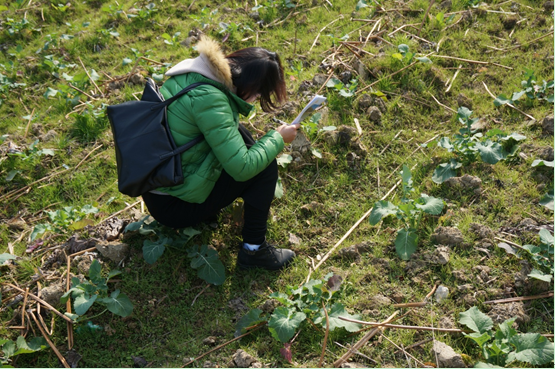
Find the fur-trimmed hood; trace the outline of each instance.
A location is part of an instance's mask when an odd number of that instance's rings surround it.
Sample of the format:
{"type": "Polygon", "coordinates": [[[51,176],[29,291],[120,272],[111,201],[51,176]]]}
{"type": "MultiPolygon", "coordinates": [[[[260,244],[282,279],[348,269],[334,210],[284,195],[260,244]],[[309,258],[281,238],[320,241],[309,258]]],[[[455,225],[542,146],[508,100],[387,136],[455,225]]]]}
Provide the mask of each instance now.
{"type": "Polygon", "coordinates": [[[203,34],[200,40],[196,46],[200,56],[196,58],[183,60],[166,72],[166,76],[173,76],[191,72],[196,72],[208,78],[224,84],[228,88],[233,91],[234,89],[230,67],[226,58],[218,43],[203,34]]]}

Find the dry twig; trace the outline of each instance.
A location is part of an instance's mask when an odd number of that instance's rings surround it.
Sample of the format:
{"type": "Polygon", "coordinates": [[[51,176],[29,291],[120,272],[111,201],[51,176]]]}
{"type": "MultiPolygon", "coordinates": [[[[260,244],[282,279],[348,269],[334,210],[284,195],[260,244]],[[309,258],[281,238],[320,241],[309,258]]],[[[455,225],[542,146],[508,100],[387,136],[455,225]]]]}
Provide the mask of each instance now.
{"type": "Polygon", "coordinates": [[[29,312],[29,313],[37,325],[48,344],[55,353],[65,368],[70,368],[66,360],[61,354],[54,344],[53,343],[49,338],[43,327],[39,324],[38,320],[32,312],[29,312]]]}
{"type": "MultiPolygon", "coordinates": [[[[66,321],[71,322],[73,321],[68,317],[61,313],[56,309],[45,301],[40,298],[37,296],[29,292],[28,296],[32,298],[34,300],[38,302],[51,311],[55,314],[59,316],[66,321]]],[[[5,284],[11,288],[16,290],[22,293],[26,292],[22,289],[16,286],[9,283],[5,284]]]]}
{"type": "Polygon", "coordinates": [[[334,362],[334,367],[340,367],[344,363],[357,351],[362,347],[376,334],[383,331],[385,325],[394,319],[398,312],[396,311],[389,317],[369,332],[360,340],[349,348],[349,350],[339,359],[334,362]]]}
{"type": "Polygon", "coordinates": [[[485,301],[484,304],[498,304],[514,302],[531,300],[547,298],[555,296],[553,292],[548,292],[548,293],[532,296],[517,297],[495,300],[485,301]]]}

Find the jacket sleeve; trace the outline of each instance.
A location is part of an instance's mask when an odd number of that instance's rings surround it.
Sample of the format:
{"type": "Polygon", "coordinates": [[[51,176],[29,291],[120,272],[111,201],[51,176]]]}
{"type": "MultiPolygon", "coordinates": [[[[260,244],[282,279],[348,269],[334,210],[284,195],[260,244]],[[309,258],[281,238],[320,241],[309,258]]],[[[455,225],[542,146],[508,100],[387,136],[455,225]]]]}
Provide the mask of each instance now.
{"type": "Polygon", "coordinates": [[[266,168],[277,156],[284,146],[283,137],[276,131],[270,131],[248,150],[240,133],[227,97],[218,91],[217,93],[210,91],[206,94],[200,92],[190,97],[191,107],[196,123],[218,160],[222,165],[225,171],[237,181],[245,181],[250,179],[266,168]]]}

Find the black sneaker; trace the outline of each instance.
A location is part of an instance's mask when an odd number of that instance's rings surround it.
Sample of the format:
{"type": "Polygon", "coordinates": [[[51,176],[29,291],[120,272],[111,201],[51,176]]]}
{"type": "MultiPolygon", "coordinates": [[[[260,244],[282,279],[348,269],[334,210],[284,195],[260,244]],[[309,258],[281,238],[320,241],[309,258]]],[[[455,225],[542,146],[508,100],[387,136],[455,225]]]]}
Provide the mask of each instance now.
{"type": "Polygon", "coordinates": [[[295,254],[292,250],[286,249],[276,249],[274,246],[270,245],[265,241],[259,248],[257,251],[251,251],[242,247],[238,254],[237,265],[243,269],[262,268],[268,270],[278,270],[290,263],[295,256],[295,254]]]}

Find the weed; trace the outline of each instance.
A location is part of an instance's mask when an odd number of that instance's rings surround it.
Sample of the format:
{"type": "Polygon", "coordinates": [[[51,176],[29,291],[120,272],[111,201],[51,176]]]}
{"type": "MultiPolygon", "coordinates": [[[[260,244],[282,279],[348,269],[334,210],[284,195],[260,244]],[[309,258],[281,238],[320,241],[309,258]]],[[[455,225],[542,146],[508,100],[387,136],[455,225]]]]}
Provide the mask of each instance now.
{"type": "Polygon", "coordinates": [[[375,225],[384,218],[393,215],[404,225],[397,232],[395,243],[397,254],[404,260],[409,260],[411,255],[415,252],[418,244],[420,222],[424,213],[435,215],[439,215],[443,210],[444,204],[443,200],[423,194],[416,200],[407,197],[415,191],[412,185],[412,175],[408,166],[404,165],[401,173],[403,194],[400,202],[397,206],[391,202],[383,200],[375,203],[369,218],[370,225],[375,225]]]}
{"type": "Polygon", "coordinates": [[[35,353],[36,352],[44,349],[47,347],[47,343],[44,337],[36,337],[27,342],[24,336],[19,336],[15,342],[8,339],[2,338],[0,340],[0,346],[3,353],[3,357],[0,357],[0,364],[2,364],[2,368],[8,368],[13,367],[9,365],[13,357],[23,354],[35,353]]]}
{"type": "Polygon", "coordinates": [[[497,330],[493,330],[493,322],[491,318],[478,310],[475,306],[464,312],[460,313],[460,317],[459,322],[474,332],[469,334],[463,334],[478,344],[482,351],[482,355],[487,364],[478,362],[476,367],[492,367],[491,365],[498,367],[503,367],[514,362],[519,362],[528,363],[534,365],[540,365],[548,363],[553,360],[553,343],[548,340],[537,333],[519,333],[512,327],[517,318],[512,318],[506,320],[498,326],[497,330]]]}
{"type": "Polygon", "coordinates": [[[250,310],[237,324],[236,335],[244,333],[250,327],[264,323],[268,323],[268,328],[273,338],[283,343],[282,355],[291,363],[290,341],[303,323],[309,322],[326,330],[329,325],[329,331],[333,331],[337,328],[343,328],[349,332],[354,332],[360,329],[359,324],[340,319],[339,317],[357,319],[358,317],[349,314],[341,303],[335,302],[335,294],[341,287],[342,278],[332,273],[325,276],[323,280],[311,280],[299,287],[288,286],[286,293],[277,292],[269,295],[270,298],[274,299],[283,305],[278,307],[270,314],[266,316],[261,309],[250,310]]]}
{"type": "Polygon", "coordinates": [[[72,207],[65,207],[59,210],[53,211],[45,211],[51,223],[43,223],[35,225],[30,237],[31,242],[35,240],[40,236],[48,232],[64,233],[77,230],[82,229],[88,225],[93,225],[94,221],[86,218],[87,215],[92,214],[96,214],[99,210],[95,207],[91,205],[85,205],[79,209],[72,207]]]}
{"type": "Polygon", "coordinates": [[[517,143],[525,139],[525,136],[515,133],[508,135],[504,132],[498,129],[494,129],[490,130],[484,135],[476,130],[472,129],[472,125],[478,122],[479,118],[470,118],[472,111],[465,107],[460,107],[457,112],[457,120],[466,126],[459,130],[459,134],[455,134],[452,141],[447,137],[443,137],[437,142],[433,141],[423,146],[436,145],[445,149],[455,154],[455,158],[446,163],[440,164],[435,170],[432,178],[435,183],[442,183],[451,178],[456,176],[456,170],[477,161],[479,156],[484,163],[493,165],[500,161],[515,157],[518,149],[517,143]]]}
{"type": "Polygon", "coordinates": [[[548,82],[544,81],[540,86],[536,82],[536,77],[534,71],[527,69],[524,74],[525,80],[521,81],[522,91],[514,92],[510,99],[503,94],[499,95],[494,101],[494,105],[498,107],[505,104],[516,104],[520,103],[522,97],[525,96],[530,100],[545,101],[549,104],[552,105],[554,101],[554,96],[553,91],[548,91],[554,89],[554,81],[552,80],[548,82]]]}
{"type": "Polygon", "coordinates": [[[181,251],[187,251],[188,258],[191,258],[191,267],[197,270],[199,278],[215,285],[221,285],[225,280],[225,269],[219,258],[216,250],[206,245],[195,245],[185,250],[184,247],[187,242],[200,232],[190,227],[179,231],[175,232],[161,225],[151,217],[148,216],[137,222],[131,223],[125,228],[125,232],[136,231],[143,235],[151,235],[156,236],[156,239],[145,239],[143,243],[143,255],[146,262],[152,264],[156,262],[164,252],[166,247],[170,247],[181,251]]]}
{"type": "Polygon", "coordinates": [[[89,271],[89,278],[82,281],[76,277],[72,277],[72,287],[61,297],[61,302],[64,303],[68,300],[70,296],[74,299],[74,308],[75,314],[66,313],[74,322],[79,323],[93,318],[83,318],[91,306],[95,303],[106,307],[102,313],[109,311],[116,315],[124,317],[129,316],[132,312],[133,306],[128,297],[117,289],[108,296],[108,280],[115,276],[122,273],[117,270],[110,271],[107,277],[102,277],[100,263],[95,259],[91,264],[89,271]]]}

